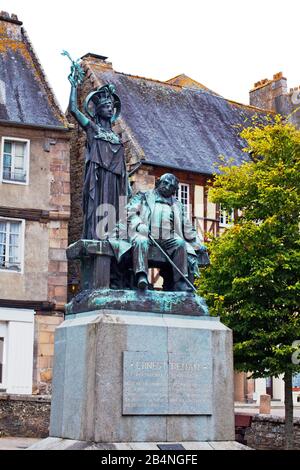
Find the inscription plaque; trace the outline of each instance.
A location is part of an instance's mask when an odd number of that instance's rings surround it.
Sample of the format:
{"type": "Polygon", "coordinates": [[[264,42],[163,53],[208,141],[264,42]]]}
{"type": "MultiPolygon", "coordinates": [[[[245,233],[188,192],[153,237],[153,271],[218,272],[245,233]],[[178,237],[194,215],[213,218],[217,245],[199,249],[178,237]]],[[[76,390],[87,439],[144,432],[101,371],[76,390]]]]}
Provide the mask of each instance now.
{"type": "Polygon", "coordinates": [[[189,354],[165,353],[133,352],[124,351],[123,356],[123,415],[198,415],[203,414],[207,415],[212,413],[211,404],[211,384],[212,370],[211,357],[206,359],[189,354]]]}

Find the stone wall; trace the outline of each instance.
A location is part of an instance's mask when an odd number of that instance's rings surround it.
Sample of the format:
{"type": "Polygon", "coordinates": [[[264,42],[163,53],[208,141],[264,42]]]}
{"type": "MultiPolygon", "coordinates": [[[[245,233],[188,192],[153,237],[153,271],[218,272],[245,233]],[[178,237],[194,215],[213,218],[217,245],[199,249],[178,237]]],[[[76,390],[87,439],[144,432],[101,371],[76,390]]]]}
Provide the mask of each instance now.
{"type": "Polygon", "coordinates": [[[62,323],[63,319],[63,314],[62,314],[50,315],[35,315],[35,326],[34,349],[33,386],[33,392],[41,394],[51,394],[51,386],[54,351],[54,335],[56,327],[62,323]]]}
{"type": "Polygon", "coordinates": [[[6,436],[35,437],[43,438],[48,436],[49,432],[50,408],[50,397],[42,397],[0,394],[0,438],[6,436]]]}
{"type": "Polygon", "coordinates": [[[300,87],[290,88],[289,93],[287,87],[287,79],[283,77],[282,73],[280,72],[273,76],[273,79],[264,79],[254,84],[254,88],[250,92],[250,104],[257,107],[275,112],[285,116],[290,116],[289,121],[293,123],[296,127],[300,128],[300,87]]]}
{"type": "MultiPolygon", "coordinates": [[[[258,415],[253,417],[251,426],[246,430],[245,439],[249,447],[259,450],[280,450],[284,449],[285,437],[285,422],[284,418],[270,415],[258,415]]],[[[300,418],[294,418],[294,450],[300,450],[300,418]]]]}

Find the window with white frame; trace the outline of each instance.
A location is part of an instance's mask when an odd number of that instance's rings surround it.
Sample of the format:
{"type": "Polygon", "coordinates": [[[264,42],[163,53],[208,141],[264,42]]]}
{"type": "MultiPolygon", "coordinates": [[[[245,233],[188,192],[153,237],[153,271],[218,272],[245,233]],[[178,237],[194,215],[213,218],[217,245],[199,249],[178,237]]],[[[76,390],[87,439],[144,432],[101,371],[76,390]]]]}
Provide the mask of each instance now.
{"type": "Polygon", "coordinates": [[[229,210],[222,209],[222,207],[220,204],[219,213],[219,222],[220,226],[225,227],[227,227],[233,224],[234,222],[234,209],[229,210]]]}
{"type": "Polygon", "coordinates": [[[189,217],[190,215],[190,189],[188,184],[179,183],[178,190],[176,194],[176,196],[181,203],[183,204],[186,216],[189,217]]]}
{"type": "Polygon", "coordinates": [[[23,235],[23,221],[18,220],[18,221],[12,219],[8,220],[2,219],[0,217],[0,270],[5,270],[18,272],[22,272],[22,257],[23,235]]]}
{"type": "Polygon", "coordinates": [[[21,184],[28,184],[29,153],[29,140],[20,139],[3,137],[2,140],[2,155],[1,178],[3,182],[7,182],[21,184]]]}

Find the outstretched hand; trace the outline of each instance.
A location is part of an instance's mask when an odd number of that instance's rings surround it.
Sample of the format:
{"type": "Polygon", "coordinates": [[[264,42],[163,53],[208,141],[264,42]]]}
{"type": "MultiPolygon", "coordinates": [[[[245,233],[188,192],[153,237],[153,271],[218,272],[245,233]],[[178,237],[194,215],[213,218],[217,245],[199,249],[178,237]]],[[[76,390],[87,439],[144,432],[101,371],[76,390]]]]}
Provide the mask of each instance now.
{"type": "Polygon", "coordinates": [[[78,85],[83,81],[85,73],[80,64],[79,63],[79,58],[75,61],[73,60],[68,52],[68,51],[63,50],[61,54],[64,56],[68,57],[72,64],[71,67],[71,72],[68,77],[68,79],[73,87],[77,88],[78,85]]]}
{"type": "Polygon", "coordinates": [[[76,69],[73,64],[71,67],[71,72],[68,76],[68,79],[72,86],[76,88],[77,88],[80,82],[80,78],[79,78],[77,69],[76,69]]]}

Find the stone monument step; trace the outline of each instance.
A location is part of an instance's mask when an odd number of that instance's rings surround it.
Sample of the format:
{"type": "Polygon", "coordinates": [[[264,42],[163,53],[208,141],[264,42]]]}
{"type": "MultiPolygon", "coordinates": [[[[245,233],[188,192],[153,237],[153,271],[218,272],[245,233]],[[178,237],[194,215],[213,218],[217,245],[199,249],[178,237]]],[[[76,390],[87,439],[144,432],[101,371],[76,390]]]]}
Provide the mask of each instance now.
{"type": "Polygon", "coordinates": [[[25,450],[121,450],[119,451],[138,450],[159,451],[163,445],[168,446],[168,450],[175,450],[180,451],[178,446],[182,446],[183,450],[197,451],[200,450],[252,450],[251,448],[235,441],[203,441],[199,442],[195,441],[179,442],[144,442],[100,443],[51,437],[48,437],[29,447],[25,450]],[[173,446],[174,449],[170,448],[173,446]]]}

